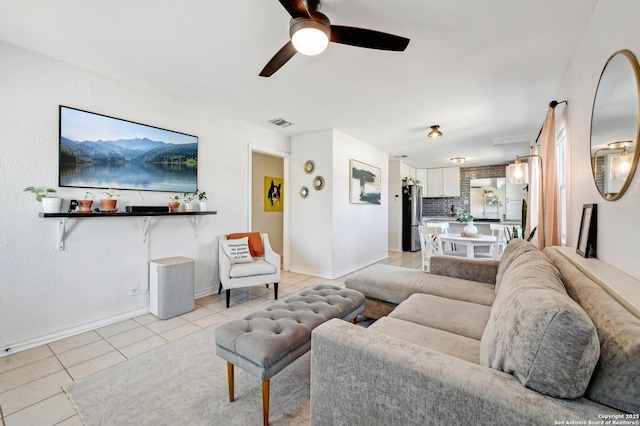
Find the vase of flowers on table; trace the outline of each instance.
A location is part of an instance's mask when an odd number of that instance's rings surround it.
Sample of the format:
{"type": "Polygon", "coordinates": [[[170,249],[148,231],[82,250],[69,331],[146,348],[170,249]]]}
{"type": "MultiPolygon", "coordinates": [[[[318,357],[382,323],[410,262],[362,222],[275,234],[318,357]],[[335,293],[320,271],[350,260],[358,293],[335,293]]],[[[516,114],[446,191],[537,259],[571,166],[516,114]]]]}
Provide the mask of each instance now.
{"type": "Polygon", "coordinates": [[[479,233],[477,228],[473,223],[473,218],[474,218],[466,209],[459,214],[459,221],[465,224],[465,226],[463,229],[463,233],[473,235],[471,234],[475,234],[479,233]]]}

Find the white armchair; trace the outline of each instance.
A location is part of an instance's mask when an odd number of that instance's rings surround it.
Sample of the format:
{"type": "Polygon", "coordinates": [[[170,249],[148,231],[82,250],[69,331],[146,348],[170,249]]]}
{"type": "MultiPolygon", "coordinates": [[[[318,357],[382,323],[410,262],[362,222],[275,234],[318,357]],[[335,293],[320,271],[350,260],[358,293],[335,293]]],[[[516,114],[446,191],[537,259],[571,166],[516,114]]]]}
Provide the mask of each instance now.
{"type": "Polygon", "coordinates": [[[230,304],[230,295],[231,289],[247,287],[265,284],[265,285],[274,284],[274,291],[275,299],[278,299],[278,284],[280,280],[280,255],[273,251],[269,243],[268,235],[265,233],[261,233],[262,242],[264,253],[262,257],[254,257],[253,262],[245,263],[232,263],[231,259],[225,252],[222,245],[227,239],[226,235],[219,236],[219,276],[220,284],[218,293],[219,295],[223,287],[226,292],[226,307],[228,308],[230,304]]]}

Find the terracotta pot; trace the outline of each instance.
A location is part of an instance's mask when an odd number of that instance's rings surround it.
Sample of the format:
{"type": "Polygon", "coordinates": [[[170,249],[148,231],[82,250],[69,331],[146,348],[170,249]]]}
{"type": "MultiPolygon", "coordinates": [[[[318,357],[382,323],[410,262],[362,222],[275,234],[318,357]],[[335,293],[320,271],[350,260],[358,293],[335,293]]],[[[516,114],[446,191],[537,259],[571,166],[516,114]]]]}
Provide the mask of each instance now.
{"type": "Polygon", "coordinates": [[[78,200],[78,204],[79,206],[78,210],[86,212],[87,211],[91,211],[91,207],[93,203],[93,200],[89,200],[85,199],[86,200],[78,200]]]}
{"type": "Polygon", "coordinates": [[[170,202],[168,203],[169,207],[169,211],[172,212],[178,212],[180,203],[178,202],[170,202]]]}
{"type": "Polygon", "coordinates": [[[116,209],[116,206],[117,200],[113,199],[101,199],[100,202],[100,209],[104,211],[111,211],[116,209]]]}

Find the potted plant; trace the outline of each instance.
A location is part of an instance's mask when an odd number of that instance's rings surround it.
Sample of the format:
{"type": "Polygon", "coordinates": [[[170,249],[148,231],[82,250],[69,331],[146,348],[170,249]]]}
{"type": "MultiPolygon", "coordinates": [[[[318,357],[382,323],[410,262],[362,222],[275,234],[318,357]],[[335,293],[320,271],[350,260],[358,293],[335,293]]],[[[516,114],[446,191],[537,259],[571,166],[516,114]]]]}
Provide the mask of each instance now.
{"type": "Polygon", "coordinates": [[[475,234],[479,233],[477,227],[473,224],[473,220],[474,218],[467,210],[464,210],[459,214],[459,218],[460,222],[465,223],[465,227],[463,229],[463,233],[466,234],[475,234]]]}
{"type": "Polygon", "coordinates": [[[193,212],[193,201],[195,194],[196,193],[183,193],[184,209],[185,212],[193,212]]]}
{"type": "Polygon", "coordinates": [[[174,195],[176,196],[170,197],[169,206],[169,211],[172,212],[177,212],[179,209],[180,201],[179,203],[180,198],[178,195],[174,195]]]}
{"type": "MultiPolygon", "coordinates": [[[[421,182],[417,179],[412,176],[407,176],[402,179],[403,193],[408,194],[409,194],[409,187],[413,185],[420,185],[421,182]]],[[[412,200],[412,198],[410,194],[408,200],[412,200]]]]}
{"type": "Polygon", "coordinates": [[[200,192],[199,190],[196,190],[195,195],[197,196],[199,204],[199,211],[208,211],[208,201],[207,196],[205,191],[200,192]]]}
{"type": "Polygon", "coordinates": [[[57,191],[53,189],[49,188],[46,189],[42,188],[38,188],[33,186],[29,186],[22,191],[34,193],[36,196],[36,200],[42,203],[44,213],[60,213],[62,202],[62,198],[54,197],[49,197],[49,194],[56,193],[57,191]]]}
{"type": "Polygon", "coordinates": [[[78,212],[83,213],[90,213],[93,202],[92,198],[93,194],[89,191],[85,192],[84,199],[80,200],[78,200],[78,212]]]}
{"type": "Polygon", "coordinates": [[[116,198],[120,196],[115,190],[110,188],[102,193],[107,197],[100,200],[100,211],[110,211],[112,212],[117,210],[116,206],[117,202],[116,198]]]}

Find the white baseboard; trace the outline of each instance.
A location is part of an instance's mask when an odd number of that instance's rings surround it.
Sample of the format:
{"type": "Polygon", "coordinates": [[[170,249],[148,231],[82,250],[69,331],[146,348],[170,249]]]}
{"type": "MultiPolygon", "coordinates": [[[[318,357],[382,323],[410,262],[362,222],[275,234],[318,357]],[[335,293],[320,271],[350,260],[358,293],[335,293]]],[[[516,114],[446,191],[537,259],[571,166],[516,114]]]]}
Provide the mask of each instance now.
{"type": "Polygon", "coordinates": [[[87,323],[29,340],[16,343],[7,348],[3,348],[0,358],[35,347],[55,341],[69,337],[122,321],[144,315],[150,312],[149,307],[145,307],[134,311],[124,313],[111,317],[87,323]]]}
{"type": "Polygon", "coordinates": [[[301,268],[291,268],[289,272],[304,274],[327,279],[335,279],[353,272],[388,258],[387,253],[378,257],[367,260],[334,273],[328,273],[323,271],[319,271],[309,270],[301,268]]]}

